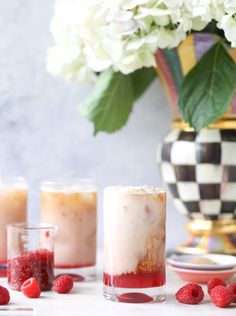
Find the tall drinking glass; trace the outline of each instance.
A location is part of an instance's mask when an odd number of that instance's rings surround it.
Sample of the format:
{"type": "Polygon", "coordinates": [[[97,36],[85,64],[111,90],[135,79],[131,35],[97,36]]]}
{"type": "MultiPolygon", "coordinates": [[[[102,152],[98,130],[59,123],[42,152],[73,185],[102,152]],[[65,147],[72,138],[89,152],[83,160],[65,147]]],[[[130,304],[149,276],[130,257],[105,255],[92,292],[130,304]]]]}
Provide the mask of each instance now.
{"type": "Polygon", "coordinates": [[[27,185],[26,181],[22,178],[16,177],[18,178],[5,178],[0,180],[0,276],[6,276],[7,258],[7,236],[6,225],[17,222],[22,222],[26,221],[27,215],[27,185]]]}
{"type": "Polygon", "coordinates": [[[110,300],[122,302],[138,303],[143,302],[161,301],[165,300],[165,238],[166,232],[165,228],[166,216],[166,193],[161,189],[147,186],[137,187],[114,186],[105,188],[104,193],[104,275],[103,279],[104,285],[104,297],[110,300]]]}
{"type": "Polygon", "coordinates": [[[97,190],[93,181],[88,179],[78,179],[58,182],[51,182],[47,181],[42,183],[41,188],[41,220],[52,224],[58,226],[58,234],[55,241],[55,271],[56,275],[64,273],[72,275],[74,281],[95,280],[96,250],[96,219],[97,197],[97,190]]]}

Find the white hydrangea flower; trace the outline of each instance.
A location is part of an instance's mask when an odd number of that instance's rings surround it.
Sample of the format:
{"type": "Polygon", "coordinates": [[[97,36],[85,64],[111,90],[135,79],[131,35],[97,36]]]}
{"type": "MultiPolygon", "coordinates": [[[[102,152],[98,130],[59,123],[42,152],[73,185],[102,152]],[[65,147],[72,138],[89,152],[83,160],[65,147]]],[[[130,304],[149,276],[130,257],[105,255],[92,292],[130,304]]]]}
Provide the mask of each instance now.
{"type": "Polygon", "coordinates": [[[226,14],[218,24],[218,26],[224,30],[225,37],[226,37],[229,42],[231,42],[231,46],[234,47],[236,47],[236,16],[234,15],[226,14]]]}
{"type": "Polygon", "coordinates": [[[66,80],[80,83],[81,82],[90,82],[96,80],[96,75],[92,69],[87,66],[84,55],[77,46],[70,46],[66,47],[56,46],[49,49],[47,60],[47,70],[51,73],[55,75],[63,75],[66,80]]]}
{"type": "Polygon", "coordinates": [[[222,0],[185,0],[184,2],[187,9],[189,11],[193,18],[198,18],[199,21],[200,19],[206,23],[208,23],[212,20],[214,19],[219,20],[217,19],[221,18],[224,13],[222,4],[222,0]]]}
{"type": "Polygon", "coordinates": [[[224,13],[221,18],[218,19],[218,23],[217,26],[222,29],[223,29],[226,39],[230,42],[232,47],[236,47],[236,0],[222,0],[222,7],[224,11],[224,13]]]}
{"type": "Polygon", "coordinates": [[[223,1],[222,5],[224,9],[227,14],[235,14],[236,12],[236,0],[221,0],[223,1]]]}
{"type": "Polygon", "coordinates": [[[228,40],[235,46],[235,24],[236,0],[118,0],[56,0],[55,14],[52,20],[51,29],[55,42],[55,46],[49,50],[47,63],[49,71],[57,75],[64,75],[68,80],[81,81],[93,80],[96,76],[95,72],[100,72],[110,67],[117,71],[127,74],[144,67],[155,67],[155,52],[157,48],[174,48],[193,30],[202,30],[208,23],[214,19],[218,22],[219,27],[223,29],[228,40]]]}

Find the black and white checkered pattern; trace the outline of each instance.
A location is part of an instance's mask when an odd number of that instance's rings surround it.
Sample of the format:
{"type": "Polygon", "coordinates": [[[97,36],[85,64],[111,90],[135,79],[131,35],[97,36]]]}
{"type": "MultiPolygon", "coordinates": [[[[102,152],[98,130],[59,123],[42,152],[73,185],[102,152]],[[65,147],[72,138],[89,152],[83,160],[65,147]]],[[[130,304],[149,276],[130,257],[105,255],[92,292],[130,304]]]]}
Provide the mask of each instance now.
{"type": "Polygon", "coordinates": [[[161,170],[164,181],[166,182],[174,200],[177,209],[191,218],[204,219],[202,218],[217,219],[231,219],[236,218],[236,130],[228,130],[204,129],[198,133],[194,132],[184,132],[174,128],[166,137],[162,146],[161,155],[161,170]]]}

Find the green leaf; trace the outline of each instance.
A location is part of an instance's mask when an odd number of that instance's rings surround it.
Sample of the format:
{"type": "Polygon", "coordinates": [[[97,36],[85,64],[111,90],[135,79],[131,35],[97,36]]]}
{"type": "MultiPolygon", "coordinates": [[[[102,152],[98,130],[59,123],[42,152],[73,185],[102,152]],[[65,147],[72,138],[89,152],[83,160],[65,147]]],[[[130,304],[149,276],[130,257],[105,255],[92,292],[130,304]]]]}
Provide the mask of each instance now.
{"type": "Polygon", "coordinates": [[[133,73],[132,73],[129,75],[132,81],[134,97],[134,100],[137,100],[144,92],[147,89],[154,79],[155,78],[157,77],[157,73],[155,69],[153,68],[143,68],[139,70],[138,70],[133,73]]]}
{"type": "Polygon", "coordinates": [[[114,132],[118,130],[125,125],[132,110],[133,103],[134,99],[132,81],[130,80],[130,76],[126,76],[118,72],[114,72],[111,68],[101,73],[98,78],[96,82],[95,88],[91,94],[87,98],[80,107],[80,111],[83,116],[87,118],[94,123],[94,136],[100,131],[104,131],[110,133],[114,132]]]}
{"type": "Polygon", "coordinates": [[[236,65],[221,41],[219,41],[207,52],[185,78],[180,90],[179,101],[178,99],[180,112],[184,120],[187,122],[198,131],[202,128],[207,126],[221,117],[227,110],[232,100],[236,81],[236,65]]]}

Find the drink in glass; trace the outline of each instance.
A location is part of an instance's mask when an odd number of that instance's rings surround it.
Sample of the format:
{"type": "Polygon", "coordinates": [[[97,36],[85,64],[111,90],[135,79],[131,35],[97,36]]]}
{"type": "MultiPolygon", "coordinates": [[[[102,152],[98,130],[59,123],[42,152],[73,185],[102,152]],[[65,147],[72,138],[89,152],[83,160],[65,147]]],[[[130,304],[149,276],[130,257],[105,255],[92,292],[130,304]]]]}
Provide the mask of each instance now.
{"type": "Polygon", "coordinates": [[[104,295],[107,299],[116,301],[137,303],[141,302],[162,301],[165,299],[165,237],[166,207],[166,193],[161,189],[147,186],[137,187],[114,186],[105,188],[104,193],[104,274],[103,278],[104,284],[104,295]]]}
{"type": "Polygon", "coordinates": [[[41,220],[58,226],[58,234],[55,241],[55,261],[56,275],[64,273],[72,275],[74,281],[95,280],[96,250],[96,220],[97,198],[97,190],[92,180],[82,179],[57,182],[43,182],[41,188],[41,220]]]}
{"type": "Polygon", "coordinates": [[[7,238],[6,225],[12,223],[26,221],[27,213],[27,185],[26,181],[22,178],[5,178],[0,180],[0,276],[6,276],[7,256],[7,238]]]}

